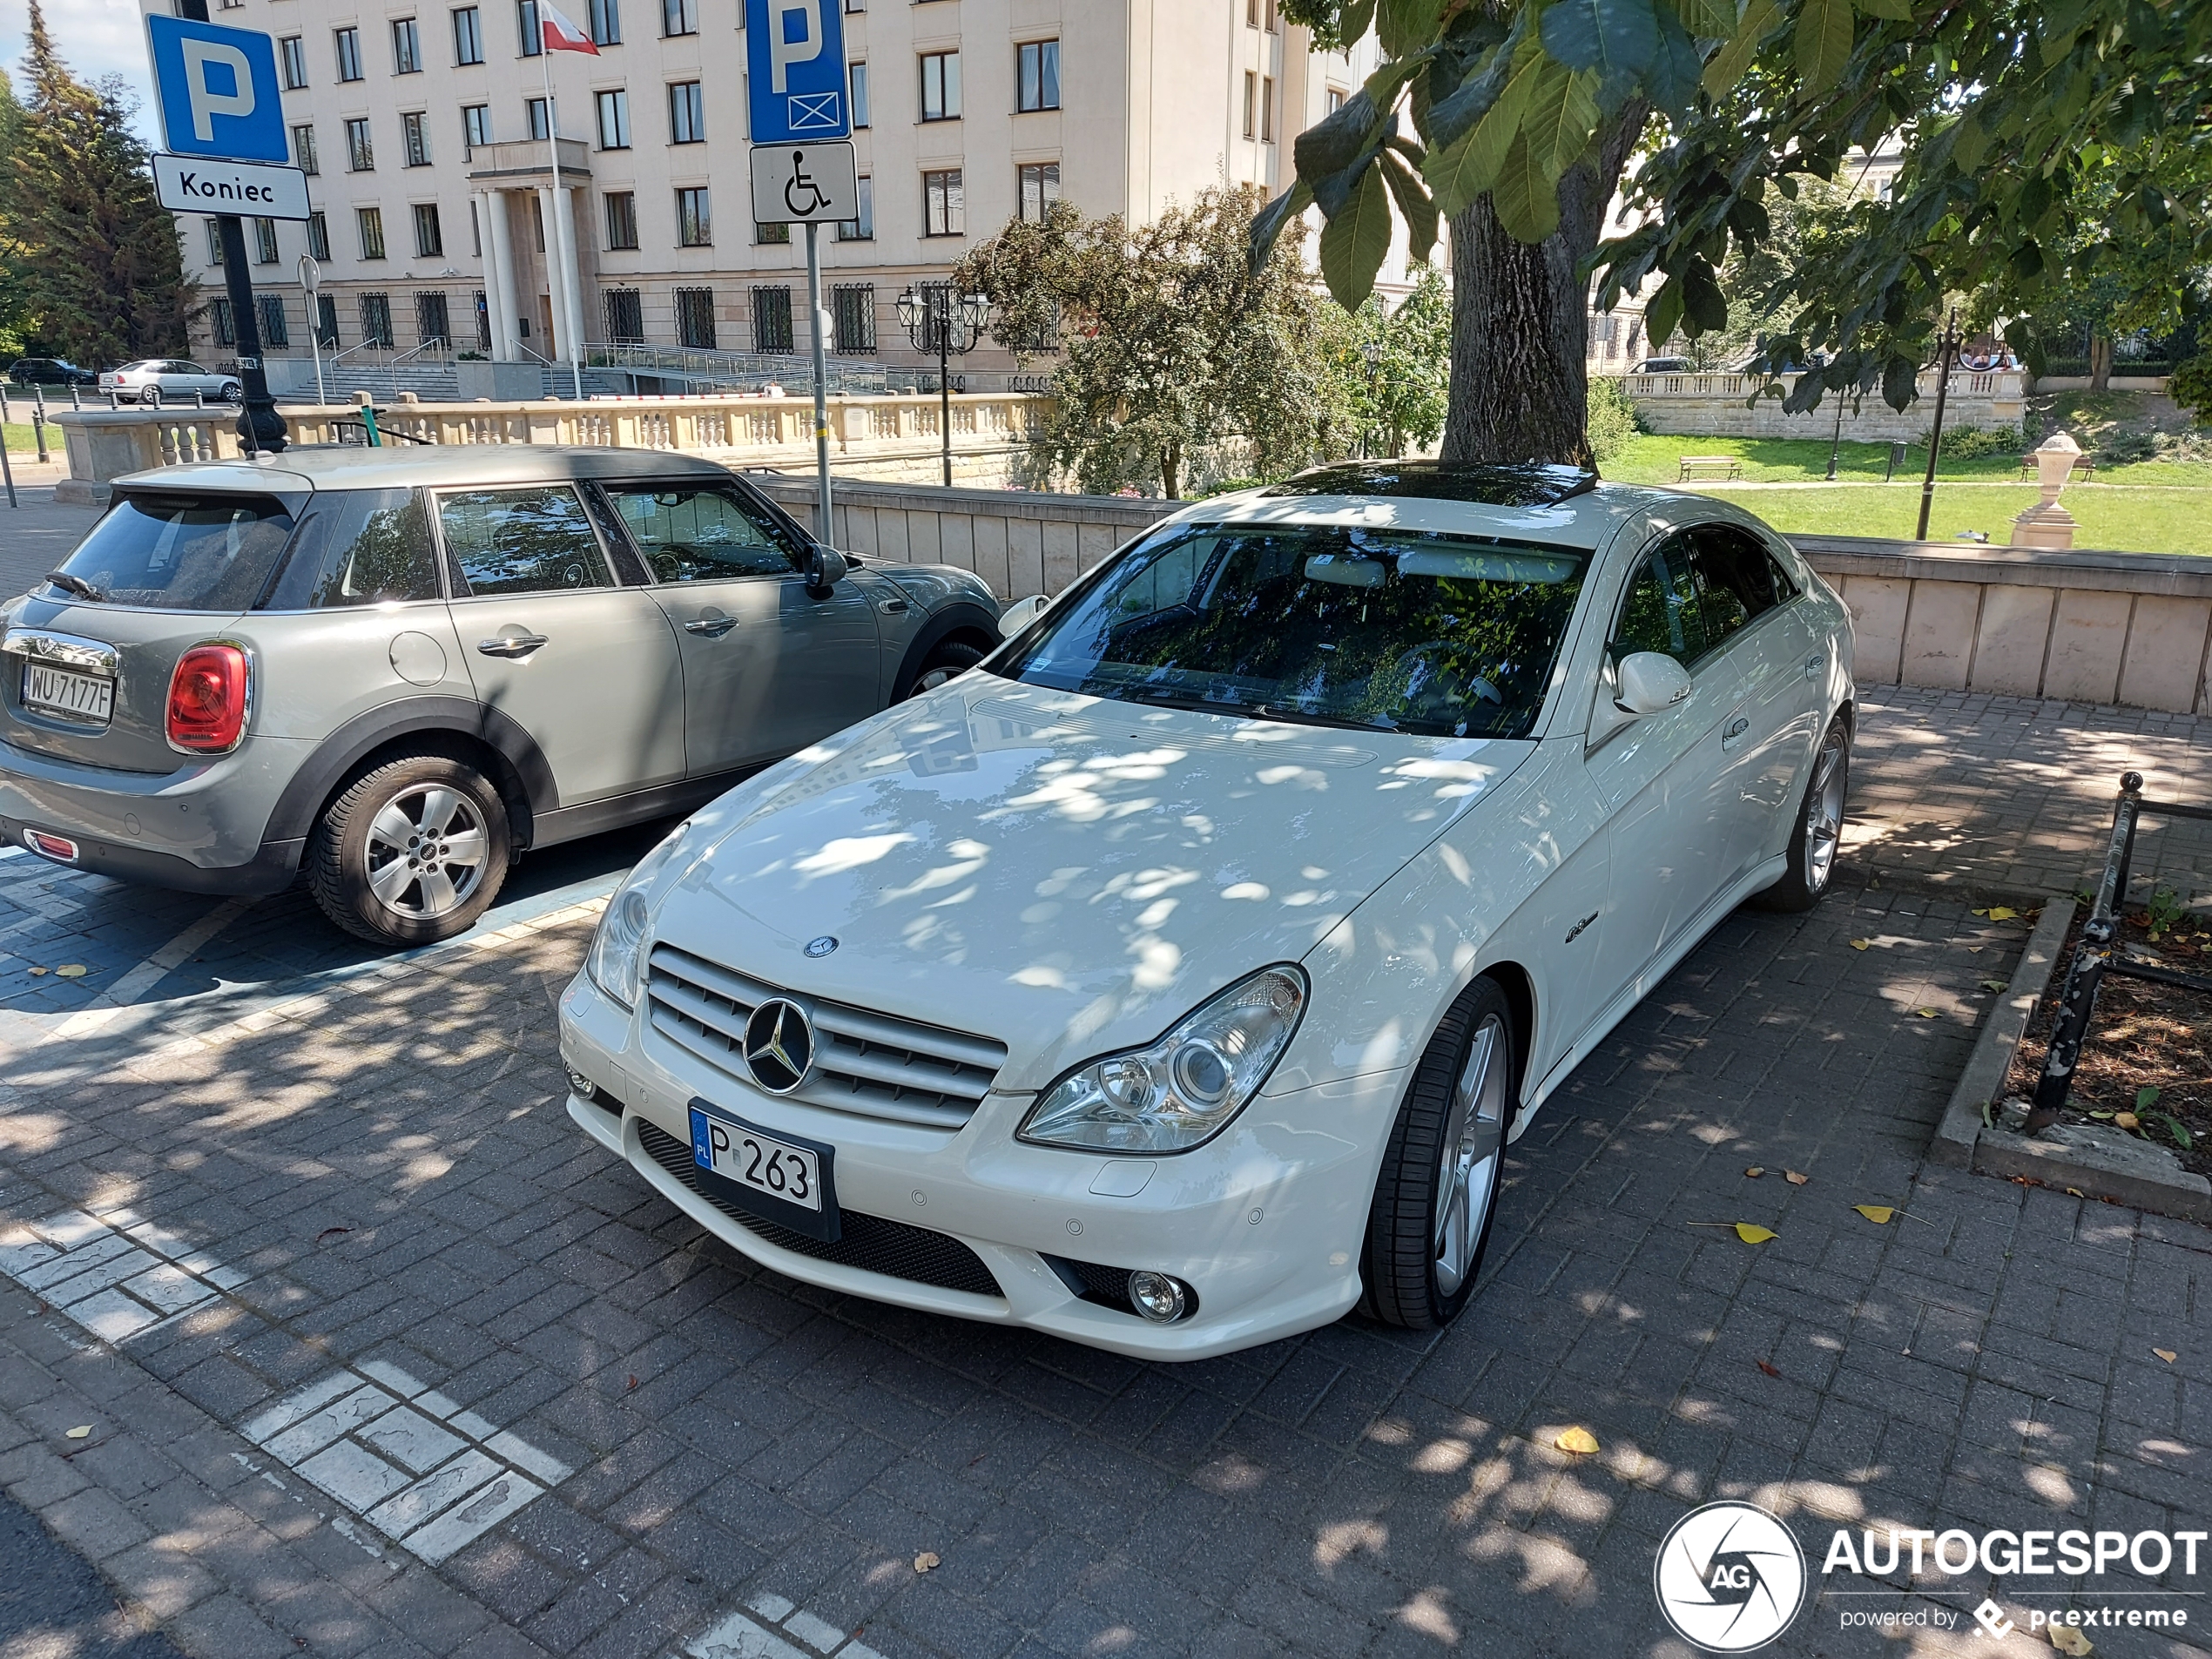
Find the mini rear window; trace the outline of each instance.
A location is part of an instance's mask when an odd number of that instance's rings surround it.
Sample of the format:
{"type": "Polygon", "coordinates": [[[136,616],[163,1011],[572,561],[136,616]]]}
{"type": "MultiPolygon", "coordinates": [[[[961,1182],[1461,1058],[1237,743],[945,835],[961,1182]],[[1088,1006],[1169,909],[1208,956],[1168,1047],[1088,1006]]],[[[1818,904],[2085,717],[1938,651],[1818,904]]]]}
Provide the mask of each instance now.
{"type": "Polygon", "coordinates": [[[290,540],[294,523],[291,509],[275,497],[211,493],[189,496],[135,493],[119,498],[59,568],[97,591],[100,602],[138,608],[239,612],[252,607],[290,540]]]}
{"type": "Polygon", "coordinates": [[[262,609],[291,611],[436,599],[441,597],[435,555],[426,508],[415,492],[404,489],[334,492],[314,496],[305,512],[293,550],[262,609]]]}

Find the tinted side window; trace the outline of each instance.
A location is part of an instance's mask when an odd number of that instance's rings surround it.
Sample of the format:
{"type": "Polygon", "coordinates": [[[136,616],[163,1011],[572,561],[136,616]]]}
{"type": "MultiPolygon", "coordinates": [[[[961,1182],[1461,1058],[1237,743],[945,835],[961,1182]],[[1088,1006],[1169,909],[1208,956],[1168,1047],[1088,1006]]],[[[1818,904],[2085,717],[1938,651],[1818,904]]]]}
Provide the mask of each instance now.
{"type": "Polygon", "coordinates": [[[581,499],[571,487],[560,485],[461,492],[439,498],[439,520],[456,573],[456,597],[604,588],[613,584],[581,499]]]}
{"type": "Polygon", "coordinates": [[[290,558],[263,608],[274,610],[298,610],[435,599],[440,597],[434,545],[424,506],[413,490],[335,492],[314,498],[290,558]]]}
{"type": "Polygon", "coordinates": [[[789,552],[762,513],[732,489],[674,487],[658,489],[608,486],[606,490],[658,582],[677,583],[751,576],[790,575],[795,568],[789,552]]]}
{"type": "Polygon", "coordinates": [[[1704,619],[1709,649],[1716,648],[1760,615],[1780,604],[1771,556],[1750,536],[1730,526],[1708,526],[1691,532],[1691,564],[1696,578],[1699,605],[1704,619]]]}
{"type": "Polygon", "coordinates": [[[1644,556],[1625,596],[1611,651],[1615,661],[1641,651],[1668,655],[1687,666],[1710,648],[1691,568],[1688,537],[1675,535],[1644,556]]]}

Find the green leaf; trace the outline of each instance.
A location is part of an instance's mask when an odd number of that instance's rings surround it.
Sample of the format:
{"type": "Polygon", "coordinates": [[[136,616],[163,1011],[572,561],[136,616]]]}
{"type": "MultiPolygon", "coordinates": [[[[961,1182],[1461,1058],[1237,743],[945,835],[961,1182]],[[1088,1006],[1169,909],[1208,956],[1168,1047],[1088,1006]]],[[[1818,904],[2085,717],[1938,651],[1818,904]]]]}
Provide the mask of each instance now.
{"type": "Polygon", "coordinates": [[[2147,1086],[2139,1089],[2135,1097],[2134,1109],[2139,1114],[2154,1107],[2161,1096],[2161,1090],[2156,1086],[2147,1086]]]}
{"type": "MultiPolygon", "coordinates": [[[[1360,164],[1376,142],[1376,128],[1383,118],[1378,102],[1363,88],[1324,119],[1298,135],[1292,146],[1298,175],[1317,189],[1325,212],[1334,213],[1339,203],[1332,200],[1324,182],[1346,173],[1360,164]]],[[[1339,196],[1354,181],[1345,177],[1339,196]]]]}
{"type": "Polygon", "coordinates": [[[1737,19],[1736,6],[1729,0],[1674,0],[1683,26],[1693,35],[1705,39],[1727,40],[1737,33],[1737,19]]]}
{"type": "Polygon", "coordinates": [[[1265,206],[1254,218],[1251,233],[1251,268],[1255,276],[1266,266],[1284,226],[1292,217],[1313,204],[1313,193],[1305,180],[1299,179],[1287,191],[1265,206]]]}
{"type": "Polygon", "coordinates": [[[1389,250],[1393,224],[1389,194],[1379,167],[1368,167],[1342,211],[1331,218],[1320,238],[1319,260],[1322,273],[1333,298],[1348,310],[1355,309],[1372,293],[1374,280],[1389,250]]]}
{"type": "Polygon", "coordinates": [[[1644,81],[1646,91],[1655,106],[1670,116],[1679,116],[1686,110],[1696,92],[1704,64],[1694,41],[1672,11],[1662,10],[1659,14],[1658,45],[1644,81]]]}
{"type": "Polygon", "coordinates": [[[2193,1136],[2187,1127],[2177,1118],[2168,1114],[2157,1114],[2166,1124],[2176,1144],[2185,1150],[2193,1150],[2193,1136]]]}
{"type": "Polygon", "coordinates": [[[1795,59],[1806,92],[1825,91],[1839,79],[1851,54],[1853,29],[1852,0],[1804,0],[1797,15],[1795,37],[1795,59]]]}
{"type": "Polygon", "coordinates": [[[1961,172],[1971,174],[1978,171],[1981,161],[1988,150],[1990,140],[1988,133],[1971,112],[1962,116],[1957,125],[1951,155],[1961,172]]]}
{"type": "Polygon", "coordinates": [[[1575,71],[1595,71],[1602,75],[1640,76],[1648,68],[1657,48],[1658,24],[1652,0],[1556,0],[1542,12],[1539,29],[1545,49],[1556,62],[1575,71]]]}
{"type": "Polygon", "coordinates": [[[1357,43],[1368,30],[1373,20],[1376,9],[1376,0],[1345,0],[1339,14],[1339,37],[1347,48],[1357,43]]]}
{"type": "Polygon", "coordinates": [[[1403,58],[1433,41],[1437,31],[1442,0],[1382,0],[1378,10],[1379,37],[1385,51],[1392,58],[1403,58]]]}
{"type": "Polygon", "coordinates": [[[1727,327],[1728,303],[1710,266],[1700,257],[1691,260],[1682,273],[1685,313],[1698,333],[1718,333],[1727,327]]]}
{"type": "Polygon", "coordinates": [[[1439,233],[1440,212],[1416,175],[1402,157],[1393,151],[1379,158],[1378,165],[1388,185],[1393,199],[1408,226],[1410,258],[1418,263],[1428,263],[1439,233]]]}
{"type": "Polygon", "coordinates": [[[1542,164],[1533,152],[1529,132],[1525,126],[1514,135],[1490,194],[1501,226],[1517,239],[1532,245],[1546,239],[1558,226],[1559,209],[1556,178],[1546,175],[1542,164]]]}
{"type": "Polygon", "coordinates": [[[1777,11],[1774,0],[1753,0],[1727,44],[1707,65],[1702,83],[1706,92],[1717,98],[1724,96],[1743,79],[1752,63],[1764,36],[1774,21],[1777,11]]]}
{"type": "Polygon", "coordinates": [[[1854,0],[1856,10],[1862,14],[1894,21],[1911,22],[1914,16],[1912,0],[1854,0]]]}
{"type": "Polygon", "coordinates": [[[1440,212],[1449,218],[1464,211],[1478,196],[1493,188],[1531,96],[1548,64],[1541,48],[1533,38],[1522,40],[1507,84],[1482,119],[1455,144],[1431,153],[1422,170],[1440,212]]]}
{"type": "Polygon", "coordinates": [[[1677,278],[1670,275],[1646,307],[1645,319],[1649,347],[1655,351],[1667,343],[1679,326],[1684,306],[1683,286],[1677,278]]]}
{"type": "Polygon", "coordinates": [[[1513,32],[1484,59],[1480,69],[1467,76],[1453,91],[1431,106],[1424,132],[1433,149],[1443,149],[1458,142],[1494,105],[1510,80],[1519,47],[1527,32],[1525,14],[1515,21],[1513,32]]]}
{"type": "Polygon", "coordinates": [[[1532,160],[1553,185],[1585,152],[1599,119],[1595,92],[1599,76],[1591,71],[1564,72],[1548,64],[1532,90],[1521,125],[1532,160]]]}

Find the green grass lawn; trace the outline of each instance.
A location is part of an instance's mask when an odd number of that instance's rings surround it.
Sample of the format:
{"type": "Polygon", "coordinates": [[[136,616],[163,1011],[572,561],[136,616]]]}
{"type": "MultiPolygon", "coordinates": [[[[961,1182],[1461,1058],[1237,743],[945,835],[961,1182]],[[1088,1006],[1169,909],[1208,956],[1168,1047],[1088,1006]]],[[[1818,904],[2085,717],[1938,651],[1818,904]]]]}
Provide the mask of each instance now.
{"type": "MultiPolygon", "coordinates": [[[[2212,489],[2098,484],[2069,486],[2062,502],[2077,522],[2076,545],[2084,549],[2212,555],[2212,489]]],[[[1920,489],[1915,484],[1758,489],[1721,486],[1703,491],[1737,502],[1785,532],[1910,538],[1917,523],[1920,489]]],[[[2013,517],[2040,497],[2033,487],[1939,482],[1931,514],[1930,540],[1950,540],[1968,529],[1986,532],[1993,544],[2008,542],[2013,517]]]]}
{"type": "MultiPolygon", "coordinates": [[[[8,423],[0,427],[0,436],[3,436],[5,447],[10,452],[36,455],[35,435],[32,424],[29,421],[8,423]]],[[[50,454],[59,455],[63,443],[63,436],[59,428],[48,423],[47,439],[50,454]]]]}
{"type": "MultiPolygon", "coordinates": [[[[1599,469],[1607,478],[1620,482],[1672,485],[1678,480],[1680,456],[1730,455],[1740,459],[1745,481],[1805,483],[1824,480],[1831,445],[1817,440],[1642,435],[1599,469]]],[[[2096,482],[2113,484],[2212,488],[2212,464],[2152,461],[2098,470],[2096,482]]],[[[2018,481],[2019,456],[1993,455],[1961,459],[1947,453],[1939,458],[1938,479],[2018,481]]],[[[1838,480],[1881,482],[1890,452],[1887,443],[1845,442],[1839,447],[1838,480]]],[[[1912,444],[1896,476],[1919,481],[1925,468],[1925,449],[1912,444]]]]}

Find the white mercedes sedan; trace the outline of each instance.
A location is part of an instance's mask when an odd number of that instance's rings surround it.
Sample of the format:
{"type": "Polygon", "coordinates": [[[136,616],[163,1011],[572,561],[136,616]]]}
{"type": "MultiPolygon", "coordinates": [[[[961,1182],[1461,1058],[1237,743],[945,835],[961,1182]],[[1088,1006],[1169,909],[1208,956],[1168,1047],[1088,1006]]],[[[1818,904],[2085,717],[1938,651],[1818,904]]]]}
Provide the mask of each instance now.
{"type": "Polygon", "coordinates": [[[1308,1330],[1351,1312],[1416,1329],[1451,1320],[1472,1293],[1499,1202],[1506,1146],[1614,1025],[1740,902],[1804,909],[1829,886],[1843,820],[1853,718],[1851,624],[1844,604],[1777,533],[1719,500],[1599,482],[1579,470],[1386,462],[1342,466],[1180,509],[1038,610],[977,667],[776,765],[693,816],[630,873],[560,1006],[570,1117],[708,1231],[791,1278],[916,1309],[1027,1326],[1137,1357],[1196,1359],[1308,1330]]]}

